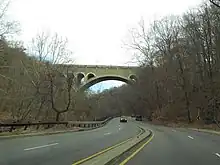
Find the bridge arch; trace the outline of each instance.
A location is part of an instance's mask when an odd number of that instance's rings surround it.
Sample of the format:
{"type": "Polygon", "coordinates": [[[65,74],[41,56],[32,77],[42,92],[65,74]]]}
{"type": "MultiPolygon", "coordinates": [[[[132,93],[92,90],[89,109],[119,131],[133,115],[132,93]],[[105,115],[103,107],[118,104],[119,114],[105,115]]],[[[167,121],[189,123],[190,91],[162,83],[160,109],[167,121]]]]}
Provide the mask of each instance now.
{"type": "Polygon", "coordinates": [[[133,74],[132,73],[129,77],[129,79],[134,80],[132,81],[137,81],[137,77],[133,74]]]}
{"type": "Polygon", "coordinates": [[[89,80],[95,77],[96,75],[95,74],[90,72],[91,73],[88,73],[86,77],[87,79],[88,80],[89,80]]]}
{"type": "Polygon", "coordinates": [[[106,76],[95,77],[89,80],[86,84],[82,85],[79,89],[79,91],[84,91],[90,87],[100,82],[106,81],[109,80],[115,80],[123,82],[127,84],[131,85],[135,82],[130,79],[123,77],[115,75],[108,75],[106,76]]]}
{"type": "Polygon", "coordinates": [[[81,72],[79,72],[79,74],[78,72],[76,76],[77,84],[81,84],[83,79],[85,78],[85,74],[81,72]]]}

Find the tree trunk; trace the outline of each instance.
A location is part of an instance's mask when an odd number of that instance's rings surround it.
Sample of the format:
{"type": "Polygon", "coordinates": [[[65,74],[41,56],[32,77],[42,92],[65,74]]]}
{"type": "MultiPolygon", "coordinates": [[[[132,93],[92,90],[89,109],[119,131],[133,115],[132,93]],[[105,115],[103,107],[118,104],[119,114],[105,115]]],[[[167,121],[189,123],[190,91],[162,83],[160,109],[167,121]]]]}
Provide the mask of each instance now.
{"type": "Polygon", "coordinates": [[[186,92],[185,92],[186,106],[187,110],[188,122],[191,123],[192,122],[190,110],[189,103],[188,93],[186,92]]]}
{"type": "Polygon", "coordinates": [[[184,90],[184,95],[186,103],[186,107],[187,111],[188,122],[190,123],[192,122],[191,118],[190,105],[188,94],[187,89],[186,90],[187,86],[186,79],[184,74],[184,70],[180,55],[178,55],[177,58],[178,58],[180,73],[182,79],[182,83],[181,85],[183,92],[184,90]]]}

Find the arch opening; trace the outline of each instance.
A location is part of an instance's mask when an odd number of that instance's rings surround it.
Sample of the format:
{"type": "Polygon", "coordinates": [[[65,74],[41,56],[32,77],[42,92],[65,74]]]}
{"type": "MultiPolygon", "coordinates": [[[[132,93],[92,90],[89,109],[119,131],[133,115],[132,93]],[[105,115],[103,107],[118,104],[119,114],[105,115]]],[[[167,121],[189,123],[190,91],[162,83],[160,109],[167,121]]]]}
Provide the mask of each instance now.
{"type": "Polygon", "coordinates": [[[76,76],[77,80],[75,81],[77,81],[77,85],[78,85],[82,84],[82,80],[85,78],[85,74],[81,72],[76,74],[78,75],[76,76]]]}
{"type": "Polygon", "coordinates": [[[137,77],[136,76],[132,74],[132,75],[129,76],[129,79],[133,81],[137,82],[137,77]]]}
{"type": "Polygon", "coordinates": [[[90,79],[95,77],[95,74],[93,73],[89,73],[87,76],[87,80],[91,80],[90,79]]]}
{"type": "Polygon", "coordinates": [[[134,82],[131,80],[123,77],[117,76],[101,76],[103,77],[98,77],[94,79],[93,79],[82,86],[81,86],[79,90],[82,91],[84,91],[94,85],[100,82],[106,81],[109,80],[115,80],[123,82],[127,84],[132,85],[134,82]]]}

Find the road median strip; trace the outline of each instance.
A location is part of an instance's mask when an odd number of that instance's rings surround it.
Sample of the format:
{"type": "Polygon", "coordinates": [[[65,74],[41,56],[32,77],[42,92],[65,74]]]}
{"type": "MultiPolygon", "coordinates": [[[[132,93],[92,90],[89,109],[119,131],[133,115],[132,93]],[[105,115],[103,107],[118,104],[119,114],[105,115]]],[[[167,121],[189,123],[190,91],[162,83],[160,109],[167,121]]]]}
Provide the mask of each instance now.
{"type": "Polygon", "coordinates": [[[122,142],[110,147],[103,150],[88,157],[84,159],[78,161],[72,164],[73,165],[89,165],[93,164],[100,165],[107,164],[105,165],[114,164],[115,160],[117,160],[124,154],[132,148],[138,144],[142,141],[149,137],[151,134],[152,133],[145,129],[144,129],[141,127],[138,128],[141,130],[139,134],[122,142]]]}
{"type": "MultiPolygon", "coordinates": [[[[141,146],[137,145],[137,147],[134,146],[134,152],[132,152],[132,154],[122,161],[119,165],[124,165],[136,155],[139,153],[137,152],[139,152],[153,139],[154,135],[151,131],[149,132],[151,132],[150,135],[143,140],[139,143],[140,145],[141,146]],[[138,149],[135,149],[136,147],[138,149]],[[148,141],[145,141],[146,140],[148,141]]],[[[131,149],[132,151],[132,148],[131,149]]]]}
{"type": "Polygon", "coordinates": [[[144,129],[146,130],[144,131],[149,131],[147,135],[139,140],[136,144],[132,146],[122,153],[110,161],[106,164],[104,165],[113,165],[118,164],[123,165],[125,164],[135,156],[138,152],[142,150],[145,145],[148,144],[148,142],[152,140],[153,136],[153,135],[152,131],[144,129]],[[147,140],[147,143],[146,142],[147,140]]]}
{"type": "MultiPolygon", "coordinates": [[[[103,150],[92,155],[88,157],[78,161],[72,164],[73,165],[78,165],[86,162],[94,158],[107,152],[125,143],[129,141],[135,137],[130,137],[132,138],[126,139],[126,140],[116,144],[103,150]]],[[[142,134],[142,130],[140,133],[137,133],[139,134],[135,136],[138,136],[142,134]]]]}

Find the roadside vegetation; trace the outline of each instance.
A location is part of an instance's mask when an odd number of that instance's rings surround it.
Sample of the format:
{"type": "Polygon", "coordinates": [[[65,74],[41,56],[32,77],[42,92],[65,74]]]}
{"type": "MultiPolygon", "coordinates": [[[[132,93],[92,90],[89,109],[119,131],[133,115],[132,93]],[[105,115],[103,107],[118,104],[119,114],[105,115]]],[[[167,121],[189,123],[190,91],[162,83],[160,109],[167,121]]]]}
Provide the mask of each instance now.
{"type": "Polygon", "coordinates": [[[33,38],[32,42],[28,47],[24,47],[21,41],[16,41],[12,39],[20,33],[19,23],[15,21],[7,19],[7,9],[9,5],[7,1],[1,1],[0,6],[0,115],[0,122],[48,121],[77,120],[99,120],[107,116],[115,116],[137,114],[145,116],[150,121],[162,123],[197,123],[201,125],[217,125],[220,120],[220,27],[220,9],[218,1],[212,1],[208,2],[195,9],[191,10],[180,16],[173,15],[165,17],[160,20],[155,20],[150,26],[150,28],[146,28],[144,21],[140,21],[138,28],[131,30],[130,34],[131,38],[126,45],[136,56],[141,67],[137,74],[138,80],[135,85],[131,86],[123,85],[122,87],[110,89],[97,94],[93,94],[89,91],[82,93],[77,93],[75,89],[74,75],[70,72],[67,64],[74,63],[69,57],[73,54],[68,48],[68,40],[58,34],[51,34],[44,32],[39,33],[33,38]]]}
{"type": "Polygon", "coordinates": [[[0,3],[0,122],[9,122],[7,123],[15,122],[24,122],[31,121],[31,122],[42,121],[80,120],[91,119],[91,111],[86,94],[84,93],[77,94],[75,88],[74,75],[69,71],[68,64],[73,62],[70,58],[73,52],[68,49],[68,39],[57,34],[53,34],[46,32],[41,32],[34,37],[31,43],[25,48],[22,42],[14,39],[18,36],[21,30],[18,22],[8,19],[7,14],[7,10],[10,3],[6,0],[1,0],[0,3]]]}
{"type": "Polygon", "coordinates": [[[106,98],[99,103],[105,105],[101,108],[107,107],[114,111],[114,107],[119,107],[120,113],[131,114],[139,114],[144,116],[155,123],[161,123],[165,124],[172,123],[180,123],[184,124],[191,123],[198,125],[214,127],[220,127],[219,123],[220,119],[220,29],[220,9],[218,1],[209,1],[213,3],[204,3],[196,9],[191,10],[180,16],[168,16],[151,23],[150,28],[146,28],[143,19],[137,28],[131,30],[131,38],[126,45],[136,56],[142,68],[140,70],[138,74],[138,80],[135,86],[124,86],[118,89],[113,89],[102,94],[106,98]]]}

